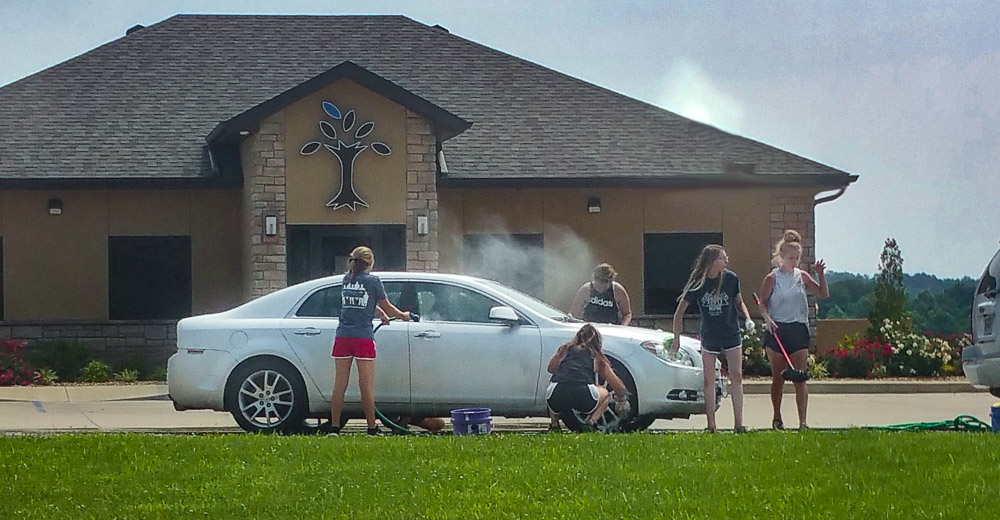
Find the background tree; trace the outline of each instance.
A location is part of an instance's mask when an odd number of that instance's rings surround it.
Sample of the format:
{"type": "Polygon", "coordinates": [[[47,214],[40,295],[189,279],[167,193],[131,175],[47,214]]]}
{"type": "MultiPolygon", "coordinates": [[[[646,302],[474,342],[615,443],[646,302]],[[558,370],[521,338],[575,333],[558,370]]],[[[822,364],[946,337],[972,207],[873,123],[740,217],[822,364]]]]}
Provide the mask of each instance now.
{"type": "Polygon", "coordinates": [[[902,258],[901,253],[895,239],[887,238],[880,258],[879,271],[875,278],[875,286],[873,291],[871,311],[868,316],[869,322],[868,337],[886,341],[880,331],[885,319],[899,321],[908,317],[906,308],[907,304],[907,296],[903,285],[902,258]]]}

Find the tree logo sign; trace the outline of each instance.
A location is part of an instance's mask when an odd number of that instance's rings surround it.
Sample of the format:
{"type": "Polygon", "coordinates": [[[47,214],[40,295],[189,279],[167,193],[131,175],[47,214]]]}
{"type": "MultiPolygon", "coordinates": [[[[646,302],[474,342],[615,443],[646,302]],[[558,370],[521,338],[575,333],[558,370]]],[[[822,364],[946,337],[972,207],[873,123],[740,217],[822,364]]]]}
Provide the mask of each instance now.
{"type": "Polygon", "coordinates": [[[369,148],[380,156],[391,155],[391,147],[381,142],[362,143],[362,139],[369,135],[374,129],[375,123],[370,121],[358,126],[351,139],[351,132],[357,118],[353,109],[343,114],[332,102],[324,101],[321,106],[325,114],[334,120],[340,121],[343,130],[341,134],[353,142],[349,144],[338,138],[338,131],[334,124],[324,119],[319,122],[320,131],[324,136],[335,144],[322,143],[318,141],[312,141],[305,144],[299,152],[303,155],[311,155],[324,148],[336,157],[340,166],[340,186],[336,195],[325,205],[335,210],[345,206],[355,211],[357,205],[370,207],[357,193],[354,186],[354,162],[363,151],[369,148]]]}

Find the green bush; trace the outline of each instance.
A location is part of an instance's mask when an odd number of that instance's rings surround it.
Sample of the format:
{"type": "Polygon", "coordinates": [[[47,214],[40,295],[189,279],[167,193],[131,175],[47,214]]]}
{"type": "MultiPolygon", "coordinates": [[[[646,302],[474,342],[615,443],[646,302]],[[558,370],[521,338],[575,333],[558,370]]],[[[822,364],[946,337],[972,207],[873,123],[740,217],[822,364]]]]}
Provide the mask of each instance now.
{"type": "Polygon", "coordinates": [[[129,383],[137,381],[138,377],[138,371],[131,369],[125,369],[115,374],[114,375],[114,380],[120,382],[124,382],[129,383]]]}
{"type": "Polygon", "coordinates": [[[34,383],[38,385],[42,385],[46,386],[54,384],[59,378],[58,374],[53,370],[46,368],[39,368],[34,374],[34,383]]]}
{"type": "Polygon", "coordinates": [[[105,382],[109,381],[111,373],[110,366],[106,363],[96,360],[92,360],[83,367],[82,374],[79,380],[86,382],[105,382]]]}
{"type": "Polygon", "coordinates": [[[166,366],[158,366],[153,368],[145,375],[144,379],[150,381],[166,381],[167,371],[166,366]]]}
{"type": "Polygon", "coordinates": [[[79,379],[83,369],[90,357],[88,350],[83,346],[76,342],[60,339],[61,340],[44,341],[33,344],[27,351],[27,356],[31,364],[36,367],[49,369],[58,374],[63,381],[75,381],[79,379]]]}

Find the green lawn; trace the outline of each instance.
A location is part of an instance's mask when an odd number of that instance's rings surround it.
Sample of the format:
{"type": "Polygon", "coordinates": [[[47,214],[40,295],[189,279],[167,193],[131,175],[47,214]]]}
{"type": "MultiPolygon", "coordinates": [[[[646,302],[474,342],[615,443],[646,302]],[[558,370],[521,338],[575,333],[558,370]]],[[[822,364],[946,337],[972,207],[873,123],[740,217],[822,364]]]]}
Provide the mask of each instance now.
{"type": "Polygon", "coordinates": [[[886,433],[856,430],[836,432],[758,432],[745,435],[688,433],[614,435],[508,434],[474,437],[366,437],[361,435],[284,437],[237,434],[223,435],[165,436],[142,434],[94,434],[0,437],[0,518],[325,518],[656,518],[865,518],[997,518],[1000,507],[1000,436],[978,433],[886,433]]]}

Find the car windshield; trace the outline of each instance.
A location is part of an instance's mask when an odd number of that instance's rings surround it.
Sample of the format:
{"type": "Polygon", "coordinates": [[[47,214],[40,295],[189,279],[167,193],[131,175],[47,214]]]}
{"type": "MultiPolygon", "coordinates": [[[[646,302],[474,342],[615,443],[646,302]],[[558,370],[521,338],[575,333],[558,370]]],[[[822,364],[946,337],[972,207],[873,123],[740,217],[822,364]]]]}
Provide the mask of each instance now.
{"type": "Polygon", "coordinates": [[[581,321],[570,316],[566,313],[555,308],[546,303],[526,294],[491,280],[484,280],[491,288],[505,296],[528,308],[537,313],[554,320],[572,322],[576,322],[581,321]]]}

